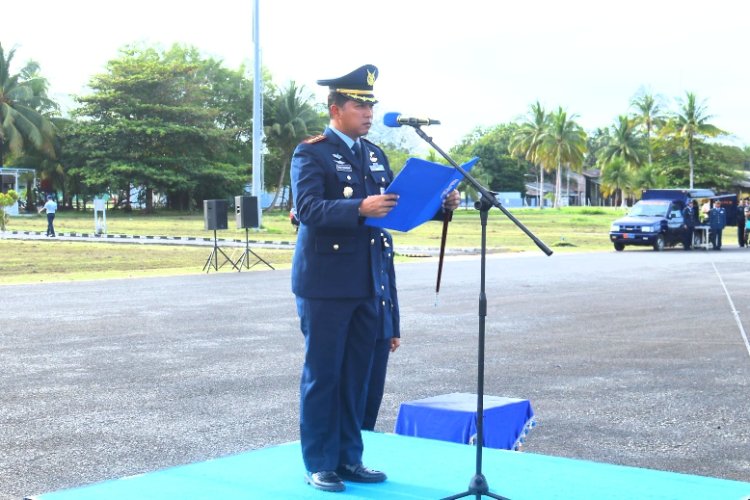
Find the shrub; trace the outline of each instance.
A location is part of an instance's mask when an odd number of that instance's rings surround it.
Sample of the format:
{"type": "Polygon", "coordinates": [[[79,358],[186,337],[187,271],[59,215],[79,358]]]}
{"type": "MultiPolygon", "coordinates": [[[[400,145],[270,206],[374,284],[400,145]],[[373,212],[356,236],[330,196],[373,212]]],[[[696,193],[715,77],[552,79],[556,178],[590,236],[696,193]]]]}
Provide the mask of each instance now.
{"type": "Polygon", "coordinates": [[[6,193],[0,193],[0,230],[5,231],[6,227],[9,217],[5,210],[5,208],[14,204],[19,198],[17,194],[14,190],[10,190],[6,193]]]}

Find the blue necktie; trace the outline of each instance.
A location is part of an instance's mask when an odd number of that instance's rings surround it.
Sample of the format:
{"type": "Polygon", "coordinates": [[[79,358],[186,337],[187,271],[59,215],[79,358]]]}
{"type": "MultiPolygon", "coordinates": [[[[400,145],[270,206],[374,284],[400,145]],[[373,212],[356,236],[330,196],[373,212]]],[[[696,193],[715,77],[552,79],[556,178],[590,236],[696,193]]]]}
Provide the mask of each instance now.
{"type": "Polygon", "coordinates": [[[361,165],[362,161],[361,158],[360,149],[360,144],[356,141],[351,148],[354,156],[357,162],[357,165],[361,165]]]}

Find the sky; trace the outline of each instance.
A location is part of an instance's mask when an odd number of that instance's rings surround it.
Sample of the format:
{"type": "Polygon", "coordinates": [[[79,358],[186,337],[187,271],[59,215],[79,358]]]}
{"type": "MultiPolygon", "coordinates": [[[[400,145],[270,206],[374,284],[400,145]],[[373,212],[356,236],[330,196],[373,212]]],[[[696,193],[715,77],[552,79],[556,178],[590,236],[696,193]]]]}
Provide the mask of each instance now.
{"type": "MultiPolygon", "coordinates": [[[[724,141],[739,146],[750,145],[750,64],[746,63],[750,39],[750,21],[741,2],[720,0],[710,2],[687,0],[632,0],[625,2],[574,0],[561,1],[439,0],[260,0],[261,61],[281,87],[293,80],[323,103],[327,90],[314,81],[343,75],[366,63],[380,68],[375,88],[378,115],[393,111],[410,116],[425,116],[441,120],[442,124],[426,129],[440,147],[447,150],[478,126],[486,127],[525,118],[531,104],[538,100],[549,110],[562,107],[588,131],[614,124],[618,115],[631,112],[630,102],[639,91],[661,96],[665,110],[677,111],[677,100],[690,90],[705,104],[713,124],[733,134],[724,141]]],[[[70,94],[87,94],[86,84],[93,74],[104,72],[108,60],[118,58],[118,49],[134,42],[165,48],[175,43],[193,45],[205,55],[223,60],[228,68],[253,67],[253,0],[93,2],[78,0],[39,0],[35,2],[7,2],[0,11],[0,42],[5,50],[16,47],[13,72],[29,59],[39,62],[53,98],[70,103],[70,94]]],[[[415,133],[404,126],[396,132],[408,138],[415,133]]]]}

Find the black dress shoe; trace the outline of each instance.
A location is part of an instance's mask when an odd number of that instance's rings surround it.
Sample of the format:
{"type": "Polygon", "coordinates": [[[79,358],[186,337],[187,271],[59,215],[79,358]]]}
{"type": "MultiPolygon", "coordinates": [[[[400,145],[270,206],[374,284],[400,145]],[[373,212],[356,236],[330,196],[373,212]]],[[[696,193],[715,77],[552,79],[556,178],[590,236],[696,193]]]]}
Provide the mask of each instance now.
{"type": "Polygon", "coordinates": [[[386,474],[380,471],[367,468],[361,464],[355,465],[342,465],[335,471],[343,480],[355,482],[368,483],[373,483],[384,482],[387,478],[386,474]]]}
{"type": "Polygon", "coordinates": [[[335,471],[318,471],[320,472],[308,473],[305,476],[306,482],[316,489],[332,492],[340,492],[345,490],[345,485],[335,471]]]}

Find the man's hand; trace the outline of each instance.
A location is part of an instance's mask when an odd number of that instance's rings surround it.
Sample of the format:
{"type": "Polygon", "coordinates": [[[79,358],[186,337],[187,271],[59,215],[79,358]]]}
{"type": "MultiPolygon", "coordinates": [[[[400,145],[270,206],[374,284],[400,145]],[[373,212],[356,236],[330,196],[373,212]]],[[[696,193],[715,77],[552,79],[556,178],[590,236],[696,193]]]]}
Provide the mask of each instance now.
{"type": "Polygon", "coordinates": [[[443,209],[450,210],[450,211],[454,210],[459,206],[461,202],[461,198],[460,193],[456,190],[451,191],[443,200],[442,205],[443,209]]]}
{"type": "Polygon", "coordinates": [[[390,352],[392,353],[396,351],[399,348],[400,344],[400,338],[396,337],[392,337],[390,343],[390,352]]]}
{"type": "Polygon", "coordinates": [[[373,195],[363,199],[359,207],[359,215],[363,217],[370,217],[381,218],[388,214],[397,204],[398,195],[394,194],[384,194],[380,195],[373,195]]]}

